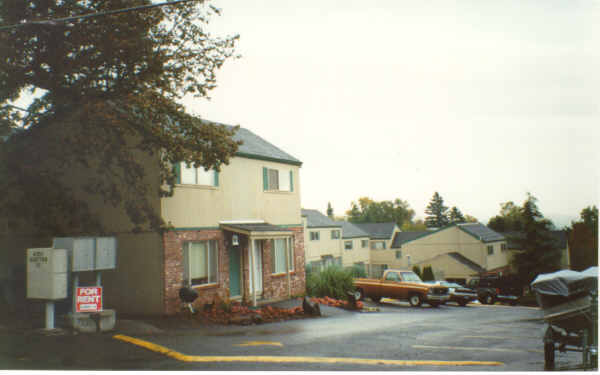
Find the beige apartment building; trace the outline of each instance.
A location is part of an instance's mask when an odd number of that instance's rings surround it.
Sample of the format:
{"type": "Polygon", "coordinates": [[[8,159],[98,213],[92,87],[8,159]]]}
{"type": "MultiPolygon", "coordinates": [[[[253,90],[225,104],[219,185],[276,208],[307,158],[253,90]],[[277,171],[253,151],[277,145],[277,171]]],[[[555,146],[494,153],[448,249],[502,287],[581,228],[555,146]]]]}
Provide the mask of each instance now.
{"type": "Polygon", "coordinates": [[[342,258],[343,254],[342,247],[342,225],[335,222],[317,210],[311,209],[302,209],[302,217],[304,228],[305,260],[307,265],[310,265],[313,270],[318,270],[335,264],[342,265],[342,258]]]}

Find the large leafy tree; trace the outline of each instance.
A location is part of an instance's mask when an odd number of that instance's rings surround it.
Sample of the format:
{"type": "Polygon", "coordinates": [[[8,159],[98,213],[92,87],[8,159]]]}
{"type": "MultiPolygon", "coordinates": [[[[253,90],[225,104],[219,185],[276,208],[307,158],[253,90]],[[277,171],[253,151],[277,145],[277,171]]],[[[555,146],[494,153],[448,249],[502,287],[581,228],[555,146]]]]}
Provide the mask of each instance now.
{"type": "Polygon", "coordinates": [[[598,208],[595,206],[590,206],[583,209],[580,214],[581,220],[576,222],[572,222],[571,227],[567,228],[569,244],[571,255],[571,268],[580,271],[592,266],[598,266],[598,208]]]}
{"type": "Polygon", "coordinates": [[[233,57],[237,36],[221,38],[210,35],[206,30],[209,18],[220,11],[204,2],[187,2],[105,15],[113,11],[131,7],[151,6],[152,0],[3,0],[0,4],[0,23],[19,26],[0,30],[0,136],[14,134],[0,145],[0,212],[16,226],[19,222],[34,222],[38,229],[56,234],[68,232],[101,232],[102,228],[84,201],[78,201],[67,182],[69,169],[86,168],[88,179],[82,182],[85,191],[116,207],[122,207],[135,227],[157,229],[164,226],[145,193],[159,197],[171,195],[175,181],[174,164],[181,160],[198,167],[219,169],[236,151],[239,144],[230,138],[236,129],[213,125],[186,114],[178,100],[189,94],[204,98],[216,84],[216,72],[228,58],[233,57]],[[141,162],[143,155],[155,155],[153,167],[158,169],[154,187],[147,184],[146,178],[152,174],[147,165],[141,162]],[[28,93],[38,97],[23,111],[17,111],[10,103],[28,93]],[[64,21],[47,21],[92,14],[106,14],[64,21]]]}
{"type": "Polygon", "coordinates": [[[441,228],[449,224],[448,216],[447,215],[448,207],[444,205],[443,199],[439,193],[435,192],[432,198],[425,211],[427,215],[425,219],[425,223],[428,228],[441,228]]]}
{"type": "Polygon", "coordinates": [[[388,222],[395,222],[401,228],[404,223],[411,222],[415,214],[414,210],[412,210],[407,202],[397,198],[393,201],[385,201],[377,202],[367,197],[360,197],[357,203],[351,201],[351,209],[347,211],[348,221],[356,223],[362,223],[371,222],[375,223],[388,222]]]}
{"type": "Polygon", "coordinates": [[[328,202],[327,209],[327,211],[326,212],[328,217],[333,220],[334,218],[334,212],[330,202],[328,202]]]}
{"type": "Polygon", "coordinates": [[[560,250],[553,241],[549,233],[553,226],[550,220],[544,218],[537,206],[537,199],[529,193],[527,198],[520,209],[522,228],[522,234],[511,239],[521,251],[515,253],[511,261],[523,283],[529,284],[538,274],[556,271],[559,267],[561,255],[560,250]]]}
{"type": "Polygon", "coordinates": [[[517,206],[512,201],[508,201],[500,204],[501,207],[500,214],[493,217],[488,221],[488,227],[496,231],[501,232],[522,231],[524,227],[521,208],[517,206]]]}

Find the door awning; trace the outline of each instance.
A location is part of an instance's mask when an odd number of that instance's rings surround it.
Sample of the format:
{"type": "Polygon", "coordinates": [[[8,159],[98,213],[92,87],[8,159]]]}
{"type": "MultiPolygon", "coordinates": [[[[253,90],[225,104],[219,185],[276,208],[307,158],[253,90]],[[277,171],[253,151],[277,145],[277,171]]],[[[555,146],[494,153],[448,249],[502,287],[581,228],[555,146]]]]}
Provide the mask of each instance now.
{"type": "Polygon", "coordinates": [[[251,237],[254,239],[268,239],[282,237],[288,237],[293,235],[292,231],[267,223],[238,223],[232,224],[228,223],[226,224],[220,224],[221,229],[251,237]]]}

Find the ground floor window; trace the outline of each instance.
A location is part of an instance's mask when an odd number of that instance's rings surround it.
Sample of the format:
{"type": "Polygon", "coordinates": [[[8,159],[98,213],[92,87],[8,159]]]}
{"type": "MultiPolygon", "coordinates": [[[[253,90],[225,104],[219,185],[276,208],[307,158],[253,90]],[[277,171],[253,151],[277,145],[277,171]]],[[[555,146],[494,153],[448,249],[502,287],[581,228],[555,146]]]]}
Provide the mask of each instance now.
{"type": "Polygon", "coordinates": [[[218,271],[218,249],[216,240],[189,242],[184,244],[184,281],[187,285],[194,286],[217,283],[218,271]]]}
{"type": "Polygon", "coordinates": [[[353,242],[351,241],[344,241],[344,246],[345,250],[352,250],[353,248],[353,242]]]}
{"type": "Polygon", "coordinates": [[[289,261],[289,270],[290,272],[294,270],[294,261],[293,240],[290,238],[286,239],[276,239],[272,240],[271,246],[272,266],[272,273],[276,274],[279,273],[285,273],[288,268],[286,262],[286,251],[289,261]]]}

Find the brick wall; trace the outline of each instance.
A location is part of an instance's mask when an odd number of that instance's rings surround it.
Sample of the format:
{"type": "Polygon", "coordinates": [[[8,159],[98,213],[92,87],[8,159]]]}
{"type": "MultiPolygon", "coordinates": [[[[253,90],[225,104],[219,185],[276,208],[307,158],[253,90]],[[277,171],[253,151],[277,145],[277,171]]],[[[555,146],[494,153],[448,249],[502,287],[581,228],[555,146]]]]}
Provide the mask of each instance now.
{"type": "MultiPolygon", "coordinates": [[[[191,241],[218,240],[218,284],[194,288],[199,292],[199,296],[193,305],[199,308],[205,304],[213,302],[216,297],[226,300],[229,296],[229,254],[227,250],[231,242],[231,233],[216,229],[214,230],[186,231],[170,231],[163,234],[164,250],[164,313],[168,315],[174,314],[181,310],[181,303],[178,293],[183,284],[183,247],[185,242],[191,241]]],[[[271,240],[263,241],[263,299],[285,299],[288,295],[288,280],[286,275],[272,275],[271,240]]],[[[294,271],[290,276],[292,296],[305,293],[305,260],[303,227],[295,227],[289,229],[294,234],[294,271]]],[[[242,293],[245,301],[250,303],[251,297],[249,287],[249,273],[248,240],[246,236],[239,235],[239,241],[242,269],[242,293]]]]}
{"type": "Polygon", "coordinates": [[[225,298],[229,288],[229,258],[226,250],[224,234],[221,230],[215,229],[213,230],[187,231],[168,231],[163,235],[164,249],[164,294],[164,313],[168,315],[174,314],[180,310],[181,306],[181,302],[179,298],[179,290],[183,285],[183,247],[185,242],[194,241],[213,240],[217,240],[218,246],[218,284],[196,288],[199,293],[199,297],[195,304],[201,304],[212,301],[217,294],[221,298],[225,298]]]}

